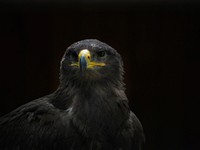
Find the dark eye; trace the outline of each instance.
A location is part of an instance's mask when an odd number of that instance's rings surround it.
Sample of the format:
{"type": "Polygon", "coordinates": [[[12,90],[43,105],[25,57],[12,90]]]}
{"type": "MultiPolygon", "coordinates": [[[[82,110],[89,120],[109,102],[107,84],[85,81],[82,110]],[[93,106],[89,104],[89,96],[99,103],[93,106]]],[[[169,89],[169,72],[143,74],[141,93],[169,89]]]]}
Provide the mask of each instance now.
{"type": "Polygon", "coordinates": [[[72,52],[71,53],[71,57],[76,59],[77,57],[78,59],[78,54],[74,51],[72,52]]]}
{"type": "Polygon", "coordinates": [[[99,57],[103,57],[107,54],[106,53],[105,51],[101,51],[97,53],[99,57]]]}
{"type": "Polygon", "coordinates": [[[78,55],[75,51],[71,51],[71,50],[67,52],[66,56],[67,56],[73,59],[78,59],[78,55]]]}

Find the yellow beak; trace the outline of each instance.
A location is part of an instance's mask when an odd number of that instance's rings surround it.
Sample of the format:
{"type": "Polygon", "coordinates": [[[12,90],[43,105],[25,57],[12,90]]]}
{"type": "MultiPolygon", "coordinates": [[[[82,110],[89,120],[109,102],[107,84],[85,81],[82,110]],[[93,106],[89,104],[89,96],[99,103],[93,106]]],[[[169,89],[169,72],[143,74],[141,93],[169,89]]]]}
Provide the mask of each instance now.
{"type": "Polygon", "coordinates": [[[105,63],[99,62],[92,62],[91,59],[91,55],[89,50],[88,49],[85,49],[81,50],[78,56],[78,62],[72,63],[71,66],[77,66],[82,70],[84,70],[90,68],[94,68],[95,66],[99,66],[101,67],[106,65],[105,63]]]}

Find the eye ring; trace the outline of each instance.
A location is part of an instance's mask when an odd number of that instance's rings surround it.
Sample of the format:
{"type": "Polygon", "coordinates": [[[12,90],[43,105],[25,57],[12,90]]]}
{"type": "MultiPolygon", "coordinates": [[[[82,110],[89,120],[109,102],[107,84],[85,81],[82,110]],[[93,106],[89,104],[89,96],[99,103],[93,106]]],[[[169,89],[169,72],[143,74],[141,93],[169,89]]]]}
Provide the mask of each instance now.
{"type": "Polygon", "coordinates": [[[104,51],[100,51],[96,54],[100,57],[105,57],[106,56],[106,52],[104,51]]]}

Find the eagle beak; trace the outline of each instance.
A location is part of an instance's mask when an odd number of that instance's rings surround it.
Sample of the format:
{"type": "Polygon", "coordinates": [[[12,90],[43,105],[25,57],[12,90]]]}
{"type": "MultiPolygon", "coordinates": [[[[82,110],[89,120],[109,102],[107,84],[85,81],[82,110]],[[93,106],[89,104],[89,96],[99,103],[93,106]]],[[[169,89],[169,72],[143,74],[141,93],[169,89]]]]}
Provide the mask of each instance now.
{"type": "Polygon", "coordinates": [[[75,66],[79,67],[81,71],[83,71],[89,68],[91,68],[91,69],[95,67],[96,66],[102,67],[106,65],[106,64],[101,62],[97,62],[91,61],[91,55],[89,50],[87,49],[83,49],[83,51],[82,49],[78,55],[78,62],[72,63],[71,66],[75,66]]]}
{"type": "Polygon", "coordinates": [[[78,58],[79,62],[78,63],[79,65],[79,67],[81,71],[86,70],[90,63],[90,60],[91,56],[89,50],[85,49],[81,51],[78,56],[79,60],[78,58]]]}

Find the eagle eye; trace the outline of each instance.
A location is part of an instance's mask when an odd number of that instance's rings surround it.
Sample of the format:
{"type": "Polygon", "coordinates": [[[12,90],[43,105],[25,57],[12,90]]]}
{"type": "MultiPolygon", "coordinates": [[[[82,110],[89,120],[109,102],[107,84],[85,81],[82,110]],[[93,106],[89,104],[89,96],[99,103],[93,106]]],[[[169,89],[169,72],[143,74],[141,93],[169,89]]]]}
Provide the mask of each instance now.
{"type": "Polygon", "coordinates": [[[66,55],[67,56],[72,59],[74,60],[78,60],[78,55],[75,51],[69,50],[66,55]]]}
{"type": "Polygon", "coordinates": [[[78,58],[78,54],[74,51],[72,52],[71,53],[71,57],[77,59],[78,58]]]}
{"type": "Polygon", "coordinates": [[[104,51],[100,51],[96,54],[100,57],[104,57],[106,54],[106,52],[104,51]]]}

